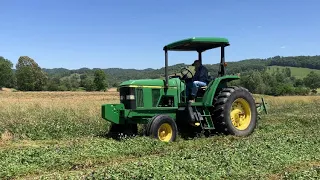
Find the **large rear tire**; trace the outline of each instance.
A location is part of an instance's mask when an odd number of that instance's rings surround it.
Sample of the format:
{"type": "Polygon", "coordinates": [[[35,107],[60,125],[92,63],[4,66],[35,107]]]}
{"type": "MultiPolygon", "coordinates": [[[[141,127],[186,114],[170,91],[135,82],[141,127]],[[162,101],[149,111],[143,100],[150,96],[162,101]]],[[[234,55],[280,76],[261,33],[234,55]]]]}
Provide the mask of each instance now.
{"type": "Polygon", "coordinates": [[[254,130],[257,124],[257,111],[254,99],[251,93],[246,89],[242,87],[238,87],[234,86],[235,87],[231,87],[225,88],[219,92],[218,96],[215,99],[213,113],[213,118],[215,127],[218,132],[238,136],[247,136],[251,134],[254,130]]]}

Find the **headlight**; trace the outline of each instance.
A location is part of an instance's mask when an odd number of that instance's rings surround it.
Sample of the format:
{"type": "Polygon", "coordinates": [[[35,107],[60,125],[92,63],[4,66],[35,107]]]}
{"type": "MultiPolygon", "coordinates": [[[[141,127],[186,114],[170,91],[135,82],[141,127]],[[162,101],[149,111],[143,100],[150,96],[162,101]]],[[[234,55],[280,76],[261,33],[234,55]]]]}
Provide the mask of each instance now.
{"type": "Polygon", "coordinates": [[[133,95],[127,95],[126,98],[128,100],[134,100],[135,98],[135,96],[133,95]]]}

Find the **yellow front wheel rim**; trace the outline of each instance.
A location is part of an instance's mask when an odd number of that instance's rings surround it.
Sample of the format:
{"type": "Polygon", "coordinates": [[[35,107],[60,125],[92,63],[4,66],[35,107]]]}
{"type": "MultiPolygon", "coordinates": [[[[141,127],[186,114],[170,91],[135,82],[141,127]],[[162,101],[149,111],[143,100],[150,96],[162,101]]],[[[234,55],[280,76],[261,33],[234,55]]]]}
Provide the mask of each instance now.
{"type": "Polygon", "coordinates": [[[237,98],[233,103],[231,109],[230,116],[233,126],[239,130],[245,130],[250,125],[251,119],[251,111],[249,103],[244,99],[242,98],[237,98]]]}
{"type": "Polygon", "coordinates": [[[162,141],[169,142],[171,140],[173,133],[173,131],[171,125],[167,123],[165,123],[161,125],[158,130],[158,138],[162,141]]]}

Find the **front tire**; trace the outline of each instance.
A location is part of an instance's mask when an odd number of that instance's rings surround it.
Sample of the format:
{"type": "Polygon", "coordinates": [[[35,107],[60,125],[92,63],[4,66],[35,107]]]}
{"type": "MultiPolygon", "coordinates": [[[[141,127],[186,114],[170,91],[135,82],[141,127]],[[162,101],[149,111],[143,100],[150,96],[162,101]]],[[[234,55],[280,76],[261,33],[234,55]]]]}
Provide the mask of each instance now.
{"type": "Polygon", "coordinates": [[[256,126],[257,122],[257,111],[254,99],[250,92],[246,89],[242,87],[229,87],[223,89],[218,95],[214,104],[213,117],[215,127],[217,131],[221,133],[234,135],[237,136],[247,136],[251,134],[254,130],[256,126]]]}
{"type": "Polygon", "coordinates": [[[150,124],[149,132],[148,134],[152,137],[164,142],[171,142],[175,141],[178,134],[177,126],[174,120],[170,117],[166,115],[156,115],[152,120],[150,124]]]}

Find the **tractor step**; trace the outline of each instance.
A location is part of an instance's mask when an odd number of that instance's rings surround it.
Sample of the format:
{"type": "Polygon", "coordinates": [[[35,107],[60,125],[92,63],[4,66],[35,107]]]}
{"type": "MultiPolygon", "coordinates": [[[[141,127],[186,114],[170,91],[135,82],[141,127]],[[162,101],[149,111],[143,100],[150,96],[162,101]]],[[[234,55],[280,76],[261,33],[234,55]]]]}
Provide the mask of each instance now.
{"type": "Polygon", "coordinates": [[[208,130],[214,130],[216,128],[212,127],[203,127],[203,129],[208,130]]]}
{"type": "Polygon", "coordinates": [[[204,111],[203,109],[201,114],[195,106],[194,116],[195,118],[196,123],[195,121],[195,125],[197,126],[201,126],[202,129],[207,130],[212,130],[214,129],[213,125],[211,128],[210,125],[211,123],[209,122],[212,122],[212,116],[205,113],[205,109],[204,111]]]}
{"type": "Polygon", "coordinates": [[[211,117],[211,115],[200,115],[203,117],[211,117]]]}
{"type": "Polygon", "coordinates": [[[201,129],[208,130],[214,130],[215,128],[214,127],[202,126],[201,125],[201,123],[199,122],[195,122],[194,125],[198,127],[199,126],[200,126],[203,128],[201,129]]]}
{"type": "Polygon", "coordinates": [[[194,105],[189,103],[188,105],[184,107],[182,106],[178,108],[178,114],[180,115],[177,115],[183,124],[183,119],[188,119],[190,125],[200,127],[206,130],[210,130],[214,129],[214,128],[212,120],[212,116],[208,110],[205,107],[193,106],[194,105]]]}

